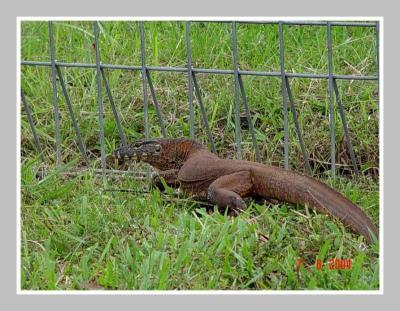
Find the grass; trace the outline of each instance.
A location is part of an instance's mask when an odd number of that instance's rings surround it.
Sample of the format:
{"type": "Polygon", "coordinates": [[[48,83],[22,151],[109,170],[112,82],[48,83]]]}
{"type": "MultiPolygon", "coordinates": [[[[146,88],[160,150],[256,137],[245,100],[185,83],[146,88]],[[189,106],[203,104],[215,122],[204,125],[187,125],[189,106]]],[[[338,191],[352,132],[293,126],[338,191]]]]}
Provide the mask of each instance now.
{"type": "MultiPolygon", "coordinates": [[[[249,200],[247,211],[238,217],[232,218],[218,212],[208,213],[197,203],[174,192],[164,194],[148,188],[148,183],[131,178],[108,177],[102,180],[90,170],[73,177],[62,172],[84,165],[78,151],[75,134],[62,93],[59,89],[63,163],[68,163],[57,170],[54,164],[54,128],[50,72],[48,68],[22,66],[22,86],[29,102],[46,159],[46,164],[39,162],[26,116],[21,109],[21,288],[26,289],[334,289],[379,289],[379,244],[362,248],[362,238],[351,233],[337,221],[299,206],[279,205],[260,205],[249,200]],[[352,268],[347,270],[329,270],[329,260],[334,258],[352,259],[352,268]],[[110,188],[130,189],[139,193],[105,191],[110,188]],[[37,171],[46,170],[45,179],[37,179],[37,171]],[[319,271],[314,265],[319,258],[324,263],[319,271]],[[297,269],[299,258],[303,264],[297,269]]],[[[291,79],[291,86],[307,151],[311,159],[313,173],[365,209],[375,222],[379,223],[379,167],[377,95],[377,83],[364,81],[338,81],[356,155],[362,174],[358,177],[351,176],[350,160],[344,143],[340,117],[337,111],[334,118],[339,178],[333,180],[328,177],[330,155],[328,114],[329,97],[326,80],[291,79]]],[[[283,166],[283,127],[279,78],[243,77],[263,162],[283,166]]],[[[198,74],[198,78],[210,125],[220,156],[233,158],[234,154],[234,110],[233,77],[198,74]]],[[[63,74],[93,168],[99,167],[96,83],[94,71],[90,69],[62,68],[63,74]]],[[[373,75],[376,67],[375,30],[368,28],[332,27],[334,73],[373,75]]],[[[284,26],[286,71],[320,73],[327,72],[327,58],[324,27],[284,26]]],[[[239,25],[238,29],[239,68],[246,70],[280,71],[277,25],[239,25]]],[[[152,78],[164,118],[168,135],[172,137],[189,136],[187,86],[187,74],[153,72],[152,78]]],[[[107,75],[126,135],[131,140],[143,137],[143,105],[140,73],[108,69],[107,75]]],[[[197,67],[232,69],[232,54],[229,24],[209,23],[193,23],[191,31],[193,65],[197,67]]],[[[147,64],[156,66],[186,66],[184,22],[147,22],[145,26],[147,64]]],[[[103,63],[140,65],[140,40],[137,22],[101,22],[99,46],[103,63]]],[[[94,63],[93,31],[91,22],[59,22],[54,24],[57,61],[94,63]]],[[[46,22],[22,22],[21,59],[44,61],[49,59],[48,31],[46,22]]],[[[116,126],[106,93],[103,88],[106,152],[108,156],[119,142],[116,126]]],[[[289,113],[290,166],[299,172],[305,171],[292,117],[289,113]]],[[[243,158],[255,160],[249,130],[242,128],[243,158]]],[[[161,136],[154,109],[149,105],[150,136],[161,136]]],[[[196,106],[196,138],[207,145],[207,138],[196,106]]]]}

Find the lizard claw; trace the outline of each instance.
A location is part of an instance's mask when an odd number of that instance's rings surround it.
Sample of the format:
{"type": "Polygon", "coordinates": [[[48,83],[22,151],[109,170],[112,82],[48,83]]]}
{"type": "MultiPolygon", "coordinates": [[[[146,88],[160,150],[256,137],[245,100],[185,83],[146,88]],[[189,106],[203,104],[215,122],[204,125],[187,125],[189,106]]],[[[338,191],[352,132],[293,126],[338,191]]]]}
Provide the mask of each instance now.
{"type": "Polygon", "coordinates": [[[242,198],[234,197],[232,197],[230,201],[228,206],[229,210],[228,214],[231,216],[237,216],[242,212],[245,210],[246,205],[242,198]]]}
{"type": "Polygon", "coordinates": [[[159,189],[160,191],[164,191],[165,189],[165,188],[161,180],[160,176],[156,173],[152,173],[151,176],[151,183],[152,187],[159,189]]]}

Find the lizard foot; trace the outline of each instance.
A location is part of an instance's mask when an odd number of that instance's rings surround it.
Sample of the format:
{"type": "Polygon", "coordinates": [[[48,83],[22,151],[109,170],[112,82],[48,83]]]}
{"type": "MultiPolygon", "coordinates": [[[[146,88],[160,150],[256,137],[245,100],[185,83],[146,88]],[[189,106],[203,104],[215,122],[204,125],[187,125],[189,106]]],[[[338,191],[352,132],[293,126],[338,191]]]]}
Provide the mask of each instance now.
{"type": "Polygon", "coordinates": [[[239,197],[231,197],[228,204],[228,211],[229,209],[228,215],[232,216],[236,216],[238,215],[245,210],[246,206],[246,205],[243,199],[239,197]]]}

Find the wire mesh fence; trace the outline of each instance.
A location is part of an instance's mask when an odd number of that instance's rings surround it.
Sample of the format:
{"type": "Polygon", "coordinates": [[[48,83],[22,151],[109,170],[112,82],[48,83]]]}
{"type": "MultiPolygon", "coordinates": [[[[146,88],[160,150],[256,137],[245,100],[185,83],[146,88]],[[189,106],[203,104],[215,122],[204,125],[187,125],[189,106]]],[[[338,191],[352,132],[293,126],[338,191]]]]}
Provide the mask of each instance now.
{"type": "MultiPolygon", "coordinates": [[[[289,170],[289,111],[293,121],[305,168],[308,174],[312,172],[291,89],[291,79],[295,78],[312,79],[323,79],[328,81],[329,105],[330,163],[332,177],[336,172],[336,156],[334,115],[335,103],[339,113],[347,147],[349,152],[354,173],[359,173],[349,128],[339,91],[337,80],[361,80],[376,81],[379,87],[379,22],[295,21],[230,21],[217,21],[221,23],[229,23],[231,30],[232,60],[232,69],[199,68],[192,65],[191,37],[191,24],[197,23],[206,21],[185,21],[185,30],[186,67],[162,66],[147,66],[146,57],[145,22],[139,21],[140,50],[141,66],[102,63],[99,46],[99,21],[93,21],[93,27],[95,58],[95,63],[73,62],[60,62],[56,60],[55,49],[53,22],[49,20],[48,25],[50,56],[50,60],[46,62],[29,60],[21,60],[21,66],[42,66],[49,67],[51,71],[52,99],[54,118],[56,163],[61,165],[61,141],[59,107],[59,100],[57,92],[57,81],[60,85],[77,140],[79,151],[85,163],[89,165],[90,161],[87,155],[87,150],[79,128],[61,68],[85,68],[95,70],[96,75],[99,141],[100,146],[101,168],[106,173],[106,159],[103,112],[103,102],[102,91],[104,86],[110,104],[121,143],[126,143],[127,139],[121,122],[120,113],[116,107],[112,92],[105,70],[113,70],[136,71],[141,73],[143,101],[144,127],[144,137],[149,139],[149,97],[151,97],[162,136],[167,137],[164,120],[157,97],[151,72],[164,72],[187,73],[187,97],[189,105],[189,138],[196,138],[194,122],[195,106],[194,101],[197,100],[201,118],[212,151],[216,153],[216,144],[210,126],[197,77],[198,73],[233,76],[234,111],[236,158],[240,160],[242,156],[241,119],[241,107],[243,106],[251,137],[252,145],[254,149],[256,160],[261,161],[260,151],[242,76],[254,76],[279,78],[281,86],[281,100],[283,119],[283,147],[284,167],[289,170]],[[332,43],[332,27],[371,27],[375,29],[376,41],[376,75],[342,75],[334,73],[332,43]],[[286,71],[285,64],[284,27],[289,25],[326,27],[326,45],[328,61],[328,72],[323,74],[319,73],[295,73],[286,71]],[[263,71],[241,70],[239,66],[239,59],[237,33],[238,24],[272,24],[278,26],[279,57],[280,71],[263,71]]],[[[21,99],[33,136],[35,146],[43,161],[45,160],[27,99],[21,88],[21,99]]],[[[379,92],[376,99],[379,110],[379,92]]]]}

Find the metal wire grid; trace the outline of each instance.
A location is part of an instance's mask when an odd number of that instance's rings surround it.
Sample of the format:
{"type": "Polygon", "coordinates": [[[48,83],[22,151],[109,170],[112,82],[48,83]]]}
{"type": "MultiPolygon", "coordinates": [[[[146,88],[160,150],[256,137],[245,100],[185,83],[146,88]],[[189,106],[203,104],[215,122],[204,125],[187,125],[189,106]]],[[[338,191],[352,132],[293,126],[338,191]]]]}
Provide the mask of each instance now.
{"type": "MultiPolygon", "coordinates": [[[[199,85],[196,78],[197,73],[234,75],[235,124],[236,158],[241,159],[240,106],[240,96],[242,100],[252,139],[257,161],[261,161],[260,153],[256,138],[242,77],[244,75],[275,77],[281,77],[281,88],[284,129],[284,167],[289,170],[288,115],[288,102],[293,117],[296,133],[298,137],[307,173],[312,173],[299,124],[290,85],[289,78],[328,79],[329,101],[329,115],[331,162],[331,171],[333,178],[336,173],[334,127],[333,119],[335,98],[339,112],[353,167],[355,174],[359,173],[349,133],[344,109],[342,105],[336,80],[376,80],[379,88],[379,22],[285,21],[216,21],[222,23],[231,23],[231,33],[233,57],[233,69],[229,70],[197,68],[192,67],[190,32],[191,21],[185,21],[185,32],[187,63],[187,67],[176,67],[146,66],[144,25],[143,21],[139,21],[139,27],[141,46],[141,66],[134,66],[107,64],[102,64],[100,58],[98,35],[98,21],[93,22],[94,41],[96,58],[96,64],[57,62],[55,58],[53,23],[49,21],[50,62],[42,62],[22,60],[20,65],[41,66],[51,67],[51,74],[54,115],[56,160],[57,164],[61,164],[61,137],[60,132],[56,75],[58,77],[62,92],[65,98],[77,138],[79,150],[85,162],[89,165],[85,144],[81,136],[60,67],[92,68],[96,70],[99,134],[102,172],[106,172],[105,144],[103,118],[102,93],[102,80],[111,105],[121,142],[126,143],[126,139],[107,79],[103,69],[141,70],[142,81],[145,137],[149,139],[148,97],[147,90],[148,84],[162,134],[166,138],[166,133],[163,119],[154,88],[151,76],[151,71],[187,72],[188,82],[189,120],[189,131],[191,139],[195,137],[194,122],[194,93],[198,103],[202,119],[212,151],[216,152],[215,144],[210,129],[199,85]],[[375,76],[336,75],[333,72],[331,28],[335,26],[374,27],[376,35],[377,72],[375,76]],[[326,45],[328,53],[328,74],[290,73],[285,72],[285,51],[283,41],[283,25],[309,25],[326,27],[326,45]],[[236,29],[238,23],[255,24],[278,24],[278,29],[280,61],[280,72],[248,71],[240,70],[238,66],[238,58],[236,29]]],[[[21,88],[21,98],[32,132],[35,145],[43,161],[42,149],[36,133],[35,127],[27,100],[21,88]]],[[[379,90],[377,103],[379,108],[379,90]]]]}

